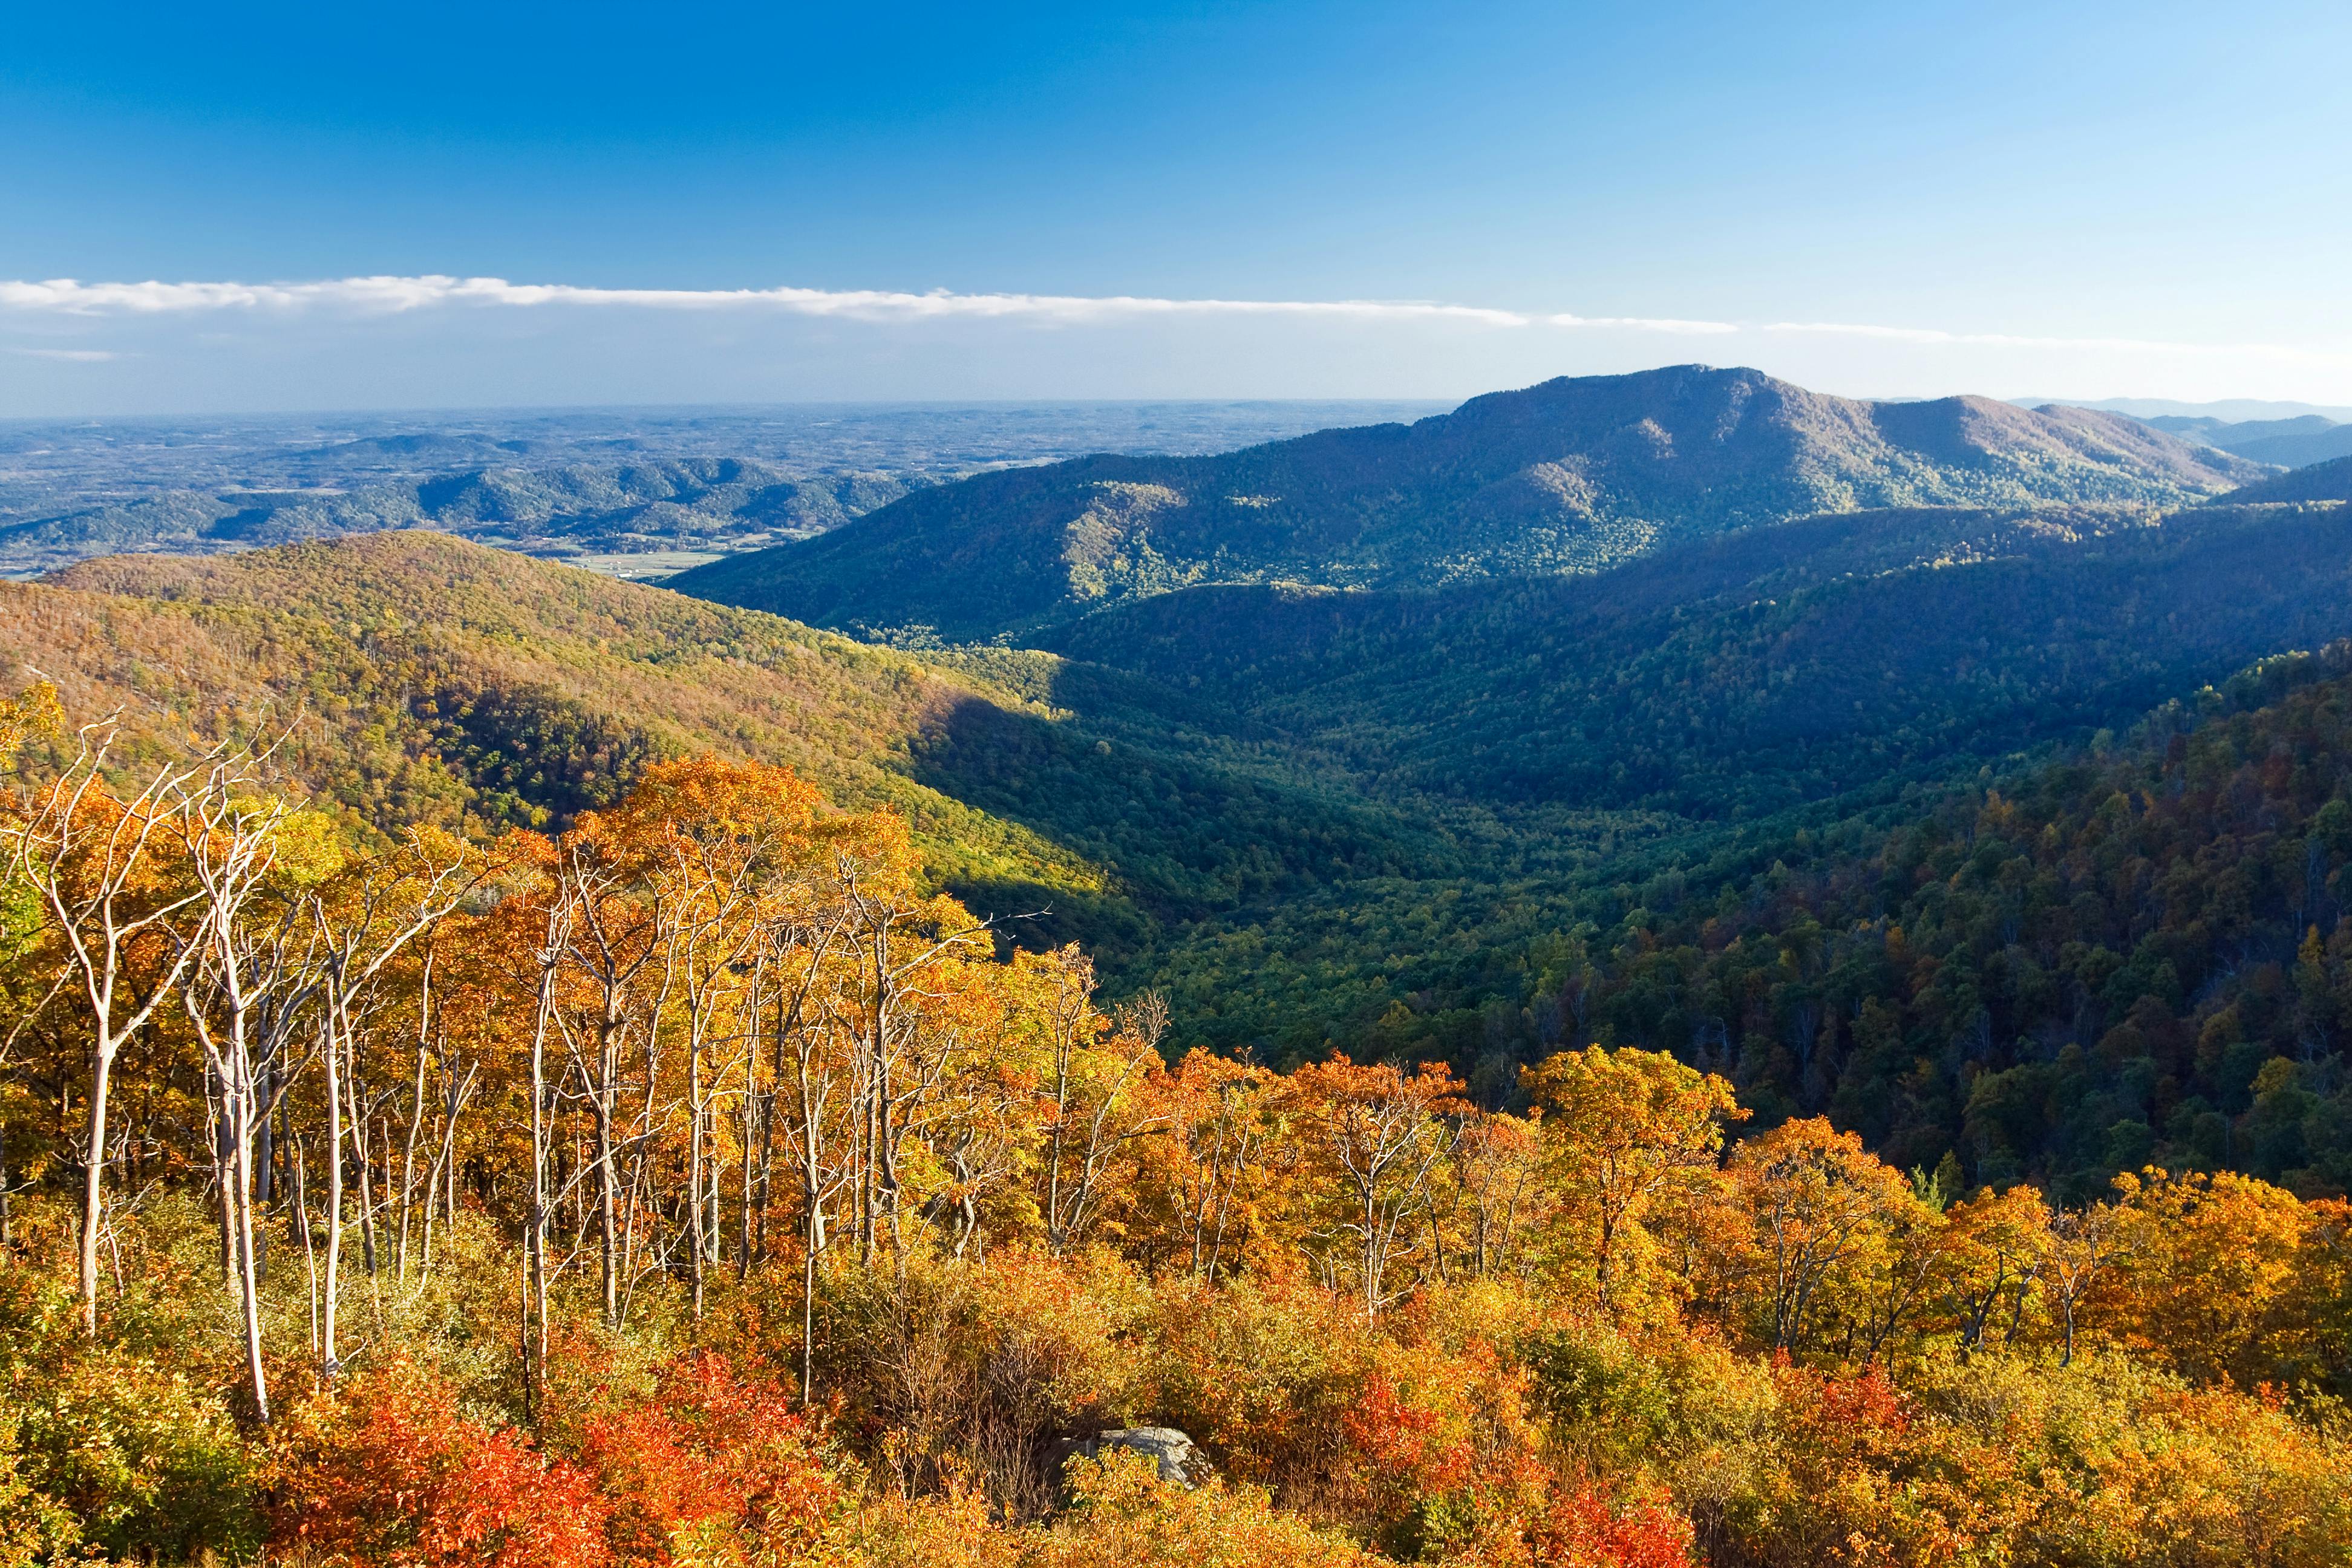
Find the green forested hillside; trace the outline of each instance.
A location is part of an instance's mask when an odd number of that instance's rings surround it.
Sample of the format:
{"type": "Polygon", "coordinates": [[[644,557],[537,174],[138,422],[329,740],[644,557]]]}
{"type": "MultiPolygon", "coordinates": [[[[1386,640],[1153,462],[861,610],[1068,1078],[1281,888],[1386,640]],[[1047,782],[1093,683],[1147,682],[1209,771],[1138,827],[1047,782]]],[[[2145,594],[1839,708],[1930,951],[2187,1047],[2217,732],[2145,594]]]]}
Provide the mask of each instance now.
{"type": "Polygon", "coordinates": [[[1139,679],[1088,668],[1074,679],[1140,736],[1174,729],[1149,746],[1110,745],[1055,700],[1074,668],[1048,654],[919,657],[427,533],[405,531],[195,560],[147,554],[89,562],[36,584],[0,584],[0,654],[19,681],[35,669],[57,680],[69,712],[86,717],[127,705],[134,741],[230,724],[295,726],[289,753],[299,775],[352,817],[382,827],[423,821],[476,832],[562,823],[576,810],[610,804],[647,758],[706,750],[792,763],[846,805],[893,804],[909,816],[937,876],[998,911],[1038,912],[1019,932],[1038,944],[1084,931],[1134,956],[1164,917],[1232,908],[1333,874],[1464,868],[1443,838],[1274,757],[1270,731],[1253,742],[1185,725],[1230,723],[1139,679]]]}
{"type": "Polygon", "coordinates": [[[1601,1037],[1667,1043],[1769,1093],[1780,1114],[1827,1110],[1898,1161],[1934,1164],[1951,1152],[1970,1183],[2006,1184],[2032,1174],[2089,1194],[2118,1168],[2238,1168],[2316,1194],[2352,1186],[2352,1100],[2339,1056],[2352,1024],[2352,929],[2339,925],[2352,883],[2352,647],[2337,644],[2320,658],[2274,660],[2192,701],[2166,704],[2119,742],[2105,736],[2040,764],[1919,799],[1884,832],[1848,831],[1857,847],[1832,852],[1799,839],[1789,861],[1713,889],[1678,877],[1650,883],[1564,980],[1560,999],[1601,1037]]]}
{"type": "Polygon", "coordinates": [[[1831,519],[1657,557],[1596,578],[1496,583],[1431,595],[1322,595],[1255,586],[1187,590],[1087,620],[1056,639],[1062,650],[1216,696],[1391,786],[1480,800],[1659,809],[1710,819],[1750,817],[1909,773],[1958,752],[1995,752],[2126,718],[2265,653],[2320,644],[2343,632],[2352,595],[2352,511],[2314,509],[2201,509],[2143,527],[2103,516],[1879,514],[1831,519]]]}
{"type": "MultiPolygon", "coordinates": [[[[1941,782],[2118,728],[2263,656],[2326,644],[2352,624],[2347,517],[2324,508],[2200,510],[2153,526],[2060,528],[2050,519],[1871,517],[1809,523],[1805,563],[1778,565],[1748,540],[1668,552],[1580,584],[1527,584],[1441,595],[1333,595],[1236,588],[1172,595],[1089,623],[1070,650],[1133,666],[1183,709],[1175,737],[1196,750],[1286,763],[1420,824],[1451,854],[1395,859],[1367,876],[1325,868],[1281,900],[1177,916],[1156,973],[1183,994],[1187,1021],[1209,1037],[1307,1054],[1357,1037],[1401,1001],[1415,1020],[1403,1034],[1456,1062],[1489,1057],[1496,1082],[1544,1035],[1522,1006],[1540,989],[1548,941],[1587,918],[1606,926],[1653,876],[1745,877],[1841,822],[1896,820],[1941,782]]],[[[1146,753],[1171,727],[1082,662],[1057,670],[1053,700],[1127,752],[1146,753]]],[[[992,809],[1033,822],[1088,797],[1076,763],[1040,801],[1002,798],[992,809]]]]}
{"type": "Polygon", "coordinates": [[[1758,826],[1696,829],[1601,816],[1547,826],[1584,827],[1584,861],[1486,860],[1486,881],[1375,879],[1296,901],[1256,926],[1209,921],[1190,930],[1163,963],[1188,1016],[1267,1016],[1308,999],[1361,1009],[1328,1034],[1358,1050],[1451,1060],[1495,1093],[1522,1061],[1574,1038],[1667,1050],[1734,1079],[1765,1119],[1826,1112],[1906,1166],[1955,1162],[1946,1186],[2040,1179],[2082,1195],[2138,1164],[2248,1171],[2316,1194],[2352,1186],[2352,1106],[2339,1057],[2352,1017],[2352,927],[2341,926],[2352,851],[2352,653],[2340,644],[2317,656],[2280,658],[2077,745],[1758,826]]]}
{"type": "Polygon", "coordinates": [[[1683,366],[1630,375],[1569,378],[1479,398],[1419,424],[1332,431],[1206,458],[1099,458],[982,477],[919,493],[818,540],[713,563],[673,580],[681,591],[835,626],[931,627],[949,639],[1024,638],[1110,604],[1202,583],[1294,580],[1322,584],[1422,587],[1481,577],[1587,572],[1628,561],[1663,545],[1821,512],[1913,506],[2010,507],[2054,503],[2175,504],[2217,493],[2263,471],[2259,466],[2116,416],[2054,406],[2035,413],[1979,398],[1872,404],[1817,395],[1752,371],[1683,366]]]}
{"type": "Polygon", "coordinates": [[[2306,466],[2247,486],[2223,498],[2229,503],[2274,503],[2324,501],[2352,502],[2352,455],[2306,466]]]}

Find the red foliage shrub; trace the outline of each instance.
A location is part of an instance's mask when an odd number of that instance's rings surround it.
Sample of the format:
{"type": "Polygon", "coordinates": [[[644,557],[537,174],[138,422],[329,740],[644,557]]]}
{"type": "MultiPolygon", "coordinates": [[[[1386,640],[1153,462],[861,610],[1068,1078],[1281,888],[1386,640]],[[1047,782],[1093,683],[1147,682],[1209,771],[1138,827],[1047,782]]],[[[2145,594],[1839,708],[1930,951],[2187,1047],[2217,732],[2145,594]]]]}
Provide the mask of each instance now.
{"type": "Polygon", "coordinates": [[[1694,1562],[1692,1525],[1686,1517],[1646,1500],[1618,1508],[1590,1487],[1555,1493],[1548,1510],[1520,1526],[1527,1555],[1514,1559],[1536,1568],[1687,1568],[1694,1562]]]}
{"type": "Polygon", "coordinates": [[[1472,1458],[1467,1445],[1445,1431],[1439,1413],[1409,1403],[1385,1371],[1375,1367],[1366,1377],[1355,1403],[1343,1415],[1342,1426],[1349,1445],[1371,1474],[1392,1479],[1399,1484],[1421,1493],[1448,1490],[1465,1482],[1472,1458]]]}
{"type": "Polygon", "coordinates": [[[520,1432],[490,1429],[461,1415],[451,1388],[404,1362],[352,1380],[336,1393],[315,1397],[291,1415],[278,1441],[272,1546],[324,1563],[387,1568],[599,1568],[610,1559],[604,1538],[605,1506],[582,1470],[538,1454],[520,1432]]]}
{"type": "Polygon", "coordinates": [[[1524,1467],[1509,1484],[1494,1488],[1474,1541],[1448,1561],[1449,1568],[1689,1568],[1696,1563],[1692,1521],[1663,1502],[1644,1498],[1613,1500],[1590,1483],[1569,1487],[1524,1467]]]}
{"type": "Polygon", "coordinates": [[[845,1500],[845,1489],[825,1468],[811,1431],[792,1407],[788,1391],[772,1378],[740,1373],[724,1356],[708,1353],[681,1358],[663,1368],[654,1396],[642,1404],[598,1413],[586,1425],[581,1457],[595,1474],[611,1510],[607,1534],[615,1555],[625,1563],[667,1564],[682,1542],[697,1542],[696,1557],[706,1556],[722,1543],[761,1547],[767,1556],[816,1545],[845,1500]]]}
{"type": "Polygon", "coordinates": [[[1902,1394],[1880,1366],[1873,1366],[1855,1375],[1839,1377],[1793,1364],[1784,1352],[1776,1357],[1773,1374],[1781,1394],[1781,1417],[1789,1443],[1823,1462],[1885,1466],[1895,1462],[1907,1450],[1911,1416],[1902,1394]]]}

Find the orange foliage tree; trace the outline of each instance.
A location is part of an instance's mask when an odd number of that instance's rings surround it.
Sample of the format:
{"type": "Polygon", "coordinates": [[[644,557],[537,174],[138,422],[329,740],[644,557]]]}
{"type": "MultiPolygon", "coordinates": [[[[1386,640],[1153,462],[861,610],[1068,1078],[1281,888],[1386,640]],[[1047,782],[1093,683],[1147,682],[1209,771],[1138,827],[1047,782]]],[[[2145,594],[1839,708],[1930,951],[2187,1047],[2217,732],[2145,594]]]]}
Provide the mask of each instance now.
{"type": "Polygon", "coordinates": [[[1551,1152],[1549,1176],[1566,1219],[1579,1230],[1563,1250],[1591,1273],[1595,1297],[1604,1310],[1614,1308],[1648,1267],[1654,1246],[1644,1222],[1668,1187],[1703,1185],[1713,1178],[1727,1123],[1742,1116],[1727,1080],[1694,1070],[1664,1054],[1631,1049],[1606,1051],[1595,1046],[1581,1052],[1558,1054],[1522,1073],[1522,1087],[1546,1113],[1542,1126],[1551,1152]]]}

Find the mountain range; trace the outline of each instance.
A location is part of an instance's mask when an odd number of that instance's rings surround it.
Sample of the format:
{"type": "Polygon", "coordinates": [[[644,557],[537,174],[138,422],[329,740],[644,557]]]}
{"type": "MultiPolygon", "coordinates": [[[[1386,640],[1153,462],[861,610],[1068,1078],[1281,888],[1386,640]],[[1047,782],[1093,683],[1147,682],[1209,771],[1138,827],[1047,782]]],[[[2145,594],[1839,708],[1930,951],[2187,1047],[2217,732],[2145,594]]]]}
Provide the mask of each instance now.
{"type": "Polygon", "coordinates": [[[2352,455],[2352,426],[2315,414],[2276,419],[2230,421],[2210,416],[2156,416],[2143,421],[2159,430],[2254,461],[2291,468],[2352,455]]]}
{"type": "Polygon", "coordinates": [[[679,591],[838,627],[929,628],[950,641],[1028,637],[1120,601],[1204,583],[1293,581],[1335,587],[1432,587],[1470,579],[1601,571],[1672,543],[1808,515],[1893,507],[2118,503],[2164,507],[2212,497],[2268,471],[2258,464],[2167,435],[2123,416],[2058,406],[2029,411],[1981,397],[1876,404],[1819,395],[1752,371],[1686,365],[1624,376],[1567,378],[1480,398],[1419,423],[1328,431],[1209,458],[1095,458],[994,474],[915,494],[807,543],[744,553],[673,578],[679,591]]]}

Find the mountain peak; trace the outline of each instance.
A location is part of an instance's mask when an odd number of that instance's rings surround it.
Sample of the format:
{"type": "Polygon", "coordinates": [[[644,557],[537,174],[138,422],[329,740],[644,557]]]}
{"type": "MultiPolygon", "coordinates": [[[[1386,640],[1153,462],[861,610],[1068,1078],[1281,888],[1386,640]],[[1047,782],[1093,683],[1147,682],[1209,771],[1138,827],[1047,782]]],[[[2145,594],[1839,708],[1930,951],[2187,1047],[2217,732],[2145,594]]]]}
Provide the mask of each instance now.
{"type": "Polygon", "coordinates": [[[2116,416],[2079,409],[2028,410],[1981,396],[1875,403],[1817,393],[1752,369],[1692,363],[1615,375],[1564,377],[1481,396],[1413,425],[1330,430],[1211,458],[1100,458],[973,479],[910,496],[816,540],[718,562],[670,580],[684,592],[828,625],[887,628],[924,624],[954,639],[1026,634],[1119,600],[1202,583],[1288,580],[1335,586],[1429,586],[1486,575],[1538,575],[1601,570],[1671,542],[1820,513],[1900,505],[2026,506],[2094,501],[2173,505],[2207,499],[2260,472],[2256,466],[2116,416]]]}

